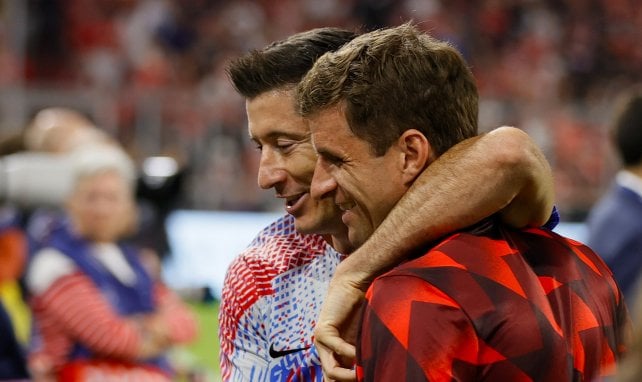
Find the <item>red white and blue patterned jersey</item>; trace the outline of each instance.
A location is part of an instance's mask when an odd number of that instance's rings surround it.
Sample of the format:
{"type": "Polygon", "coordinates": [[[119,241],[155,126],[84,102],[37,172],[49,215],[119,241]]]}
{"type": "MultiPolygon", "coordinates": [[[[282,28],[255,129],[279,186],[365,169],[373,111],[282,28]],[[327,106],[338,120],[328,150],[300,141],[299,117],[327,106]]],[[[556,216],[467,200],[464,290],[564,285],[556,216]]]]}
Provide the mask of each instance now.
{"type": "Polygon", "coordinates": [[[500,225],[487,224],[475,233],[465,232],[451,236],[429,250],[418,251],[422,256],[407,262],[375,280],[366,294],[367,301],[358,342],[358,380],[366,381],[597,381],[614,373],[616,362],[624,350],[629,323],[622,296],[609,270],[601,259],[586,246],[545,229],[513,230],[500,225]]]}
{"type": "Polygon", "coordinates": [[[246,250],[237,257],[229,267],[225,279],[219,316],[221,352],[220,358],[223,381],[322,381],[322,371],[317,351],[313,344],[313,330],[330,280],[342,257],[321,236],[300,234],[295,230],[293,217],[288,215],[276,221],[261,231],[246,250]]]}

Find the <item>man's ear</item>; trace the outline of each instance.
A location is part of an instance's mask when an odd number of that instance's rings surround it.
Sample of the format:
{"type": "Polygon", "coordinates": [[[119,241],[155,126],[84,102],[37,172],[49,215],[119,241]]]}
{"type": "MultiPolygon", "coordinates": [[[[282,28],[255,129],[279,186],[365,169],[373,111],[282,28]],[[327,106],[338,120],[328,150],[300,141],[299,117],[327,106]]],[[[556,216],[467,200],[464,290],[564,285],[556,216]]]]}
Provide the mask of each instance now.
{"type": "Polygon", "coordinates": [[[402,157],[402,167],[401,169],[404,183],[411,184],[422,171],[434,160],[433,153],[430,143],[423,133],[415,129],[409,129],[404,132],[398,140],[398,144],[402,157]]]}

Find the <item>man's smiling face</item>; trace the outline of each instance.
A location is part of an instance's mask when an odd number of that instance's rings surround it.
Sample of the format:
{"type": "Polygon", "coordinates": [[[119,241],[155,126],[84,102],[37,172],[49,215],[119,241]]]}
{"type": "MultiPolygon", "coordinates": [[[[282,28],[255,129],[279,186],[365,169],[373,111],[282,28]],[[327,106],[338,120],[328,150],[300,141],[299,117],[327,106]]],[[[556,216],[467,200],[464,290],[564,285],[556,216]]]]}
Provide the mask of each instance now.
{"type": "Polygon", "coordinates": [[[311,142],[310,130],[304,119],[294,111],[294,91],[290,89],[281,89],[267,92],[248,100],[246,104],[249,134],[261,152],[258,176],[258,183],[261,188],[266,189],[274,188],[277,198],[284,198],[286,211],[294,217],[296,229],[303,233],[332,234],[345,230],[340,218],[340,213],[330,197],[314,201],[310,196],[310,187],[317,157],[311,142]]]}
{"type": "Polygon", "coordinates": [[[312,134],[315,148],[319,156],[312,183],[311,192],[313,199],[323,200],[332,198],[342,212],[342,221],[348,228],[348,236],[350,242],[356,249],[365,242],[384,219],[397,202],[407,190],[408,186],[404,179],[401,169],[402,161],[402,154],[396,145],[391,146],[385,154],[377,156],[368,142],[354,135],[348,125],[341,106],[337,105],[320,112],[309,119],[309,124],[312,134]]]}

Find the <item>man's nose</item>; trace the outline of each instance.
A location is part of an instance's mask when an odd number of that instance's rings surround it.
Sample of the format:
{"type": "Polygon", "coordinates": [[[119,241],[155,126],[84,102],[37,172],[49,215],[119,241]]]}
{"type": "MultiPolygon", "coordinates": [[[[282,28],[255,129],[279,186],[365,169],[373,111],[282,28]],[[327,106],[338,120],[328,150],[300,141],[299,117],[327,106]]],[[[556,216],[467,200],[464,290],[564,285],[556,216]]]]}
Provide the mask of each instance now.
{"type": "Polygon", "coordinates": [[[258,185],[263,189],[269,189],[275,187],[279,182],[283,182],[286,176],[286,172],[277,159],[270,150],[264,148],[261,155],[258,172],[258,185]]]}
{"type": "Polygon", "coordinates": [[[319,157],[316,164],[311,186],[311,195],[315,200],[320,200],[326,197],[330,197],[337,188],[337,183],[328,171],[327,164],[322,157],[319,157]]]}

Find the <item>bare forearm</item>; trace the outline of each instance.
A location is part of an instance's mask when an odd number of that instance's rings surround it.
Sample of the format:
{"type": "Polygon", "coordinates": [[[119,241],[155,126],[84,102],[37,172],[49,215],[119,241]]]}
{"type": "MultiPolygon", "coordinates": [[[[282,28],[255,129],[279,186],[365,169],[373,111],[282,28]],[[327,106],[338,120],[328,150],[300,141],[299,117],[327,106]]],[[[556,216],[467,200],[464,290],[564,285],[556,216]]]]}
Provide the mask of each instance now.
{"type": "Polygon", "coordinates": [[[351,280],[366,284],[374,277],[402,261],[406,253],[417,246],[436,239],[452,231],[466,227],[498,211],[507,223],[518,227],[543,224],[549,216],[552,209],[554,196],[551,171],[542,153],[526,134],[516,128],[499,128],[488,134],[467,140],[454,147],[429,166],[366,243],[341,264],[337,274],[351,273],[351,280]]]}

